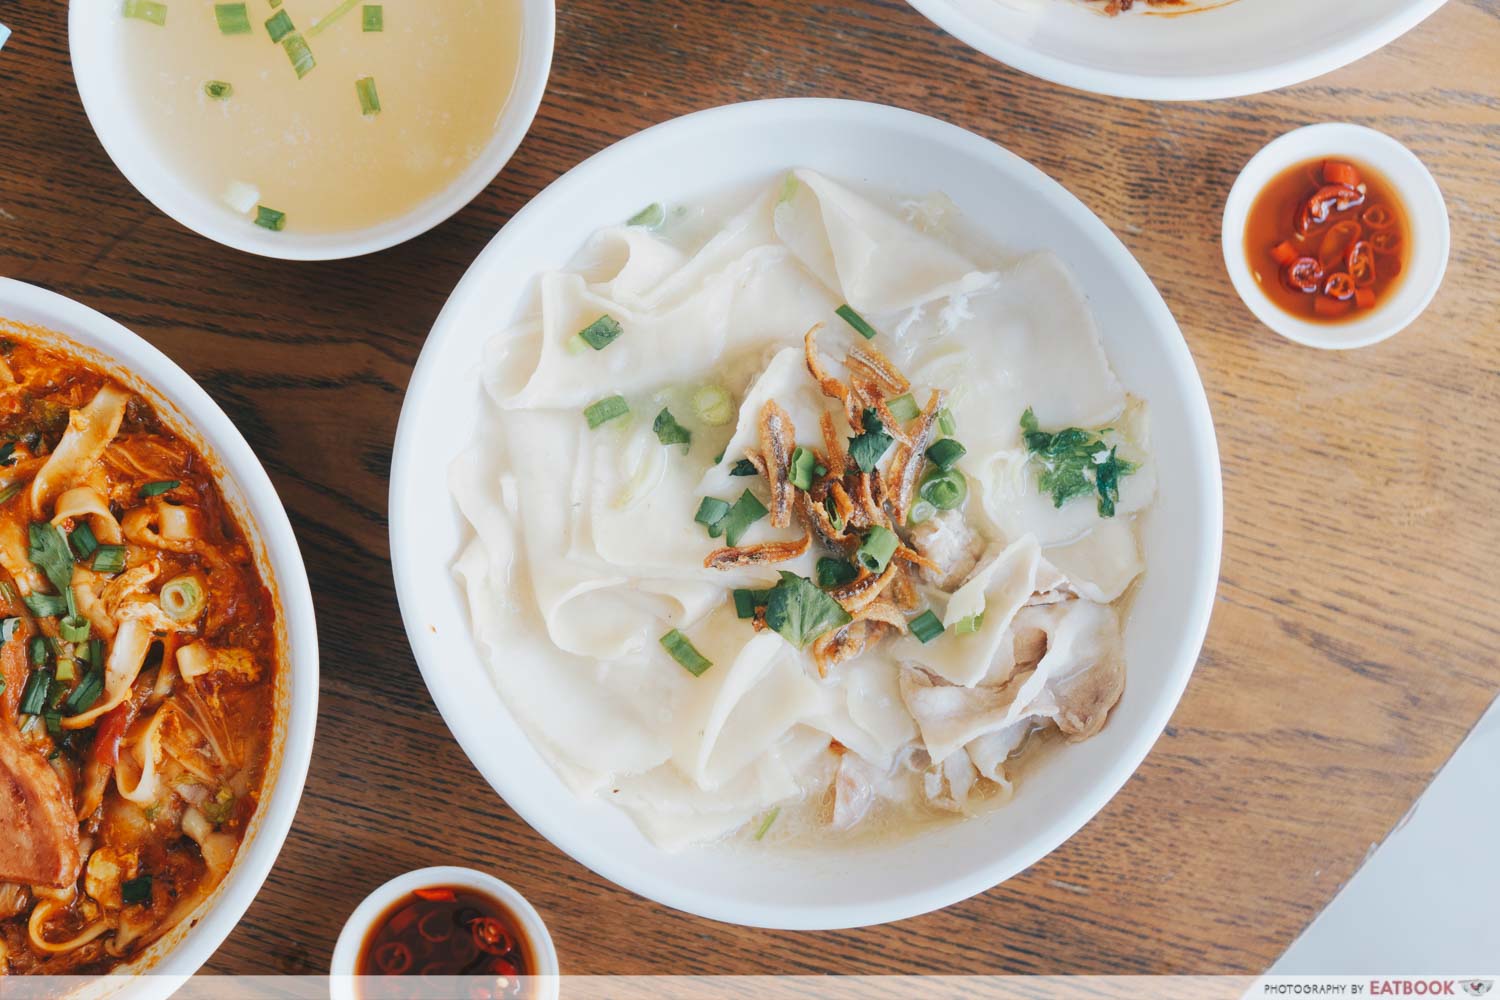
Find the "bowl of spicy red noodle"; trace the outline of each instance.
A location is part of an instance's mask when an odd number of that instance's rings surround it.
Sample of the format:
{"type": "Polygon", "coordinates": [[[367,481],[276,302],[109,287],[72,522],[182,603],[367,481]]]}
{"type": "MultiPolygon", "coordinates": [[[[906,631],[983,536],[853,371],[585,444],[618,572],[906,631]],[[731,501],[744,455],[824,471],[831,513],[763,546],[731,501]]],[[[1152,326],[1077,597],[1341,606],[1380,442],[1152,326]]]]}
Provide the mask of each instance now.
{"type": "Polygon", "coordinates": [[[1348,349],[1377,343],[1408,327],[1426,308],[1442,283],[1449,250],[1449,225],[1444,200],[1435,180],[1419,159],[1395,139],[1365,127],[1332,122],[1295,130],[1269,143],[1245,167],[1228,196],[1223,219],[1223,251],[1228,272],[1238,294],[1259,320],[1289,339],[1319,348],[1348,349]]]}
{"type": "Polygon", "coordinates": [[[436,867],[410,872],[389,881],[369,895],[347,920],[333,953],[331,993],[334,1000],[404,1000],[417,997],[450,996],[488,1000],[554,1000],[558,994],[558,964],[551,938],[538,913],[523,896],[505,882],[484,873],[460,867],[436,867]]]}

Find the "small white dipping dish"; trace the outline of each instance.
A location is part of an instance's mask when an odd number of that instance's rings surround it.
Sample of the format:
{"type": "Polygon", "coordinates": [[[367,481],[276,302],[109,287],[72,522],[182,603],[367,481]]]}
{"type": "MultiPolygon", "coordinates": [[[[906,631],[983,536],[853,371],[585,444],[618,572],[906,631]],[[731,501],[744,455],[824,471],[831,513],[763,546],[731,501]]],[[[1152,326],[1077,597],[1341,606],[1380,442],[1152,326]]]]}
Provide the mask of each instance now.
{"type": "Polygon", "coordinates": [[[1371,128],[1345,123],[1324,123],[1293,130],[1268,144],[1247,163],[1230,191],[1223,214],[1222,245],[1226,267],[1238,294],[1258,319],[1279,334],[1304,345],[1326,349],[1351,349],[1375,344],[1401,331],[1420,315],[1440,288],[1449,255],[1450,233],[1445,203],[1436,181],[1422,162],[1400,142],[1371,128]],[[1406,210],[1411,244],[1409,260],[1392,298],[1377,305],[1367,316],[1337,323],[1316,323],[1290,314],[1270,299],[1256,281],[1245,251],[1245,230],[1249,212],[1257,196],[1283,169],[1321,157],[1353,159],[1377,169],[1394,188],[1406,210]]]}
{"type": "Polygon", "coordinates": [[[537,965],[528,978],[535,980],[535,990],[530,995],[539,1000],[554,1000],[558,995],[559,966],[554,945],[545,924],[531,903],[514,888],[494,876],[472,869],[454,866],[438,866],[415,870],[391,879],[369,894],[347,920],[336,943],[331,962],[330,1000],[356,1000],[355,985],[358,959],[364,941],[382,915],[400,898],[418,889],[440,886],[456,886],[470,889],[498,900],[515,918],[521,931],[531,942],[537,965]]]}
{"type": "MultiPolygon", "coordinates": [[[[204,192],[184,182],[160,155],[122,81],[119,48],[112,38],[120,18],[102,15],[100,0],[71,0],[69,12],[69,46],[75,79],[86,113],[103,147],[124,176],[151,203],[184,227],[226,246],[263,256],[291,260],[327,260],[354,257],[389,248],[426,232],[459,211],[491,183],[511,157],[531,126],[545,90],[554,50],[555,0],[521,0],[524,38],[513,89],[487,146],[445,190],[405,213],[377,225],[343,232],[302,233],[289,230],[275,232],[255,226],[249,218],[230,209],[215,192],[204,192]]],[[[118,5],[107,7],[112,16],[118,5]]]]}

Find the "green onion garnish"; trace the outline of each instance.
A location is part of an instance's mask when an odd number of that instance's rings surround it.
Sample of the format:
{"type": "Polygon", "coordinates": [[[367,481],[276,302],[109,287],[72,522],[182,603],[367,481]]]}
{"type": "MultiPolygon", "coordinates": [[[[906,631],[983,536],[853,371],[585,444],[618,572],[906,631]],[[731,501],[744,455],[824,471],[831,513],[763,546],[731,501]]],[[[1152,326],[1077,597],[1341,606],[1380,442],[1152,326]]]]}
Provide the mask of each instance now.
{"type": "Polygon", "coordinates": [[[676,421],[669,409],[664,407],[656,417],[653,423],[653,430],[661,444],[665,445],[684,444],[684,453],[690,448],[691,438],[691,432],[676,421]]]}
{"type": "Polygon", "coordinates": [[[215,17],[221,34],[229,35],[246,34],[252,30],[246,3],[215,3],[214,8],[215,17]]]}
{"type": "Polygon", "coordinates": [[[166,24],[167,6],[163,3],[152,0],[124,0],[122,11],[124,17],[144,20],[159,26],[166,24]]]}
{"type": "Polygon", "coordinates": [[[762,840],[778,817],[781,808],[778,806],[769,811],[760,824],[754,836],[755,841],[762,840]]]}
{"type": "Polygon", "coordinates": [[[753,463],[748,459],[740,459],[731,469],[729,475],[733,477],[744,477],[757,475],[758,471],[753,463]]]}
{"type": "Polygon", "coordinates": [[[954,438],[943,438],[931,445],[926,452],[926,457],[940,469],[946,472],[966,453],[966,448],[954,438]]]}
{"type": "Polygon", "coordinates": [[[7,502],[22,491],[24,484],[20,482],[14,482],[0,489],[0,504],[7,502]]]}
{"type": "MultiPolygon", "coordinates": [[[[316,65],[316,61],[303,35],[299,33],[294,33],[284,38],[281,44],[289,59],[299,80],[305,77],[316,65]]],[[[310,30],[309,35],[314,34],[310,30]]]]}
{"type": "Polygon", "coordinates": [[[890,413],[901,423],[907,423],[917,418],[921,412],[912,395],[909,393],[888,401],[887,405],[890,413]]]}
{"type": "Polygon", "coordinates": [[[704,525],[708,532],[710,538],[719,538],[723,531],[722,522],[731,510],[731,505],[721,499],[710,497],[704,497],[695,515],[695,522],[704,525]]]}
{"type": "Polygon", "coordinates": [[[611,316],[604,314],[580,331],[578,335],[585,343],[596,351],[602,350],[620,336],[623,331],[621,324],[611,316]]]}
{"type": "Polygon", "coordinates": [[[80,520],[68,537],[73,550],[80,560],[87,560],[98,547],[98,542],[88,522],[80,520]]]}
{"type": "Polygon", "coordinates": [[[20,617],[9,617],[0,622],[0,642],[8,642],[14,637],[21,623],[20,617]]]}
{"type": "Polygon", "coordinates": [[[735,589],[733,595],[737,617],[741,619],[753,619],[757,607],[766,607],[771,592],[770,589],[757,590],[753,589],[735,589]]]}
{"type": "Polygon", "coordinates": [[[944,407],[939,410],[938,419],[939,428],[944,435],[950,436],[956,433],[956,422],[952,412],[948,408],[944,407]]]}
{"type": "Polygon", "coordinates": [[[957,622],[954,627],[955,634],[961,635],[978,633],[983,624],[985,612],[981,612],[967,616],[957,622]]]}
{"type": "Polygon", "coordinates": [[[95,669],[88,672],[66,699],[62,708],[70,715],[76,715],[90,708],[102,693],[104,684],[102,671],[95,669]]]}
{"type": "Polygon", "coordinates": [[[265,26],[272,42],[279,44],[288,35],[295,31],[295,26],[286,10],[280,10],[274,15],[265,21],[265,26]]]}
{"type": "Polygon", "coordinates": [[[13,457],[16,444],[16,441],[8,441],[0,445],[0,466],[10,465],[13,457]]]}
{"type": "Polygon", "coordinates": [[[254,224],[266,229],[279,232],[285,229],[286,213],[257,204],[254,224]]]}
{"type": "Polygon", "coordinates": [[[383,32],[383,6],[378,4],[367,4],[362,7],[362,31],[367,32],[383,32]]]}
{"type": "Polygon", "coordinates": [[[712,666],[712,662],[703,656],[683,634],[675,628],[659,638],[660,643],[674,659],[690,673],[699,677],[712,666]]]}
{"type": "Polygon", "coordinates": [[[626,226],[649,228],[654,230],[665,221],[665,213],[663,207],[660,203],[652,203],[639,211],[627,221],[626,226]]]}
{"type": "Polygon", "coordinates": [[[55,668],[55,677],[58,682],[70,682],[75,679],[74,662],[71,658],[65,657],[60,657],[57,662],[55,668]]]}
{"type": "Polygon", "coordinates": [[[313,26],[306,32],[309,37],[314,36],[329,27],[358,4],[359,0],[344,0],[328,14],[314,22],[313,26]]]}
{"type": "Polygon", "coordinates": [[[908,629],[922,644],[927,644],[943,633],[944,627],[940,619],[929,609],[908,623],[908,629]]]}
{"type": "Polygon", "coordinates": [[[727,546],[737,546],[740,540],[751,525],[767,515],[768,509],[747,489],[724,517],[723,525],[727,546]]]}
{"type": "Polygon", "coordinates": [[[829,517],[830,522],[835,530],[842,532],[845,525],[844,519],[840,514],[833,497],[829,495],[824,502],[824,507],[829,517]]]}
{"type": "Polygon", "coordinates": [[[163,480],[148,482],[139,489],[139,495],[144,498],[159,496],[181,486],[181,480],[163,480]]]}
{"type": "Polygon", "coordinates": [[[128,905],[150,903],[152,896],[152,876],[147,874],[121,882],[121,889],[122,901],[128,905]]]}
{"type": "Polygon", "coordinates": [[[831,557],[820,557],[815,565],[815,582],[820,589],[828,590],[853,581],[858,575],[858,568],[847,560],[831,557]]]}
{"type": "Polygon", "coordinates": [[[45,637],[41,635],[36,635],[31,638],[28,644],[28,653],[31,663],[35,666],[44,666],[48,663],[50,652],[48,643],[45,637]]]}
{"type": "Polygon", "coordinates": [[[848,324],[865,339],[872,339],[877,335],[877,331],[861,316],[846,303],[835,310],[836,314],[848,324]]]}
{"type": "Polygon", "coordinates": [[[856,553],[857,560],[869,571],[877,574],[883,572],[899,544],[899,540],[893,530],[877,525],[872,527],[856,553]]]}
{"type": "Polygon", "coordinates": [[[599,400],[589,405],[583,412],[590,429],[595,429],[605,423],[628,414],[629,410],[628,404],[622,396],[616,395],[599,400]]]}
{"type": "MultiPolygon", "coordinates": [[[[45,722],[46,728],[49,734],[55,738],[62,737],[61,716],[59,712],[55,710],[49,710],[44,712],[42,716],[45,722]]],[[[54,748],[53,755],[58,752],[54,748]]],[[[49,759],[55,759],[55,757],[49,757],[49,759]]]]}
{"type": "Polygon", "coordinates": [[[691,401],[694,411],[701,421],[711,426],[718,426],[728,423],[734,416],[732,401],[729,394],[723,387],[716,385],[709,385],[699,388],[694,394],[691,401]]]}
{"type": "Polygon", "coordinates": [[[233,95],[233,86],[228,82],[215,80],[205,81],[204,92],[211,100],[225,100],[233,95]]]}
{"type": "Polygon", "coordinates": [[[950,469],[946,471],[934,470],[925,477],[918,491],[920,498],[930,503],[938,510],[950,510],[959,507],[967,496],[968,488],[966,476],[958,469],[950,469]]]}
{"type": "Polygon", "coordinates": [[[94,554],[90,567],[97,572],[107,574],[113,574],[121,572],[124,568],[126,563],[126,548],[121,545],[100,545],[94,554]]]}
{"type": "Polygon", "coordinates": [[[64,596],[34,592],[23,596],[23,602],[35,617],[58,617],[68,613],[68,604],[64,596]]]}
{"type": "Polygon", "coordinates": [[[45,706],[46,698],[52,679],[51,672],[44,669],[31,672],[23,689],[18,709],[19,714],[32,716],[39,715],[45,706]]]}
{"type": "Polygon", "coordinates": [[[367,76],[356,80],[356,89],[361,108],[361,115],[368,116],[379,114],[381,110],[381,104],[373,77],[367,76]]]}
{"type": "Polygon", "coordinates": [[[937,512],[933,504],[924,500],[918,500],[912,507],[908,517],[908,524],[913,525],[919,525],[931,519],[937,512]]]}
{"type": "Polygon", "coordinates": [[[817,463],[815,453],[801,446],[796,446],[791,457],[788,476],[790,482],[796,487],[803,490],[811,489],[817,463]]]}
{"type": "Polygon", "coordinates": [[[95,671],[102,671],[104,666],[104,647],[103,640],[95,638],[89,640],[87,651],[87,657],[90,664],[95,671]]]}
{"type": "Polygon", "coordinates": [[[64,617],[59,624],[59,631],[62,639],[67,642],[76,643],[85,641],[89,638],[90,626],[89,620],[77,615],[64,617]]]}

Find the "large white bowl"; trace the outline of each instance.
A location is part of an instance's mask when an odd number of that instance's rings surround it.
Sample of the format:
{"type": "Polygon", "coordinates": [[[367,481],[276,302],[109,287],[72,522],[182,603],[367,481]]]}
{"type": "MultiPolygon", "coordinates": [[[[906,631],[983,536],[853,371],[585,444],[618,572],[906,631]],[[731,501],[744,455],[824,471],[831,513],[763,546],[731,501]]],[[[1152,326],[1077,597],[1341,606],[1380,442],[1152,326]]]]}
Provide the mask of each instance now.
{"type": "Polygon", "coordinates": [[[153,975],[131,981],[110,977],[104,992],[166,997],[182,978],[198,970],[240,920],[270,871],[289,830],[300,799],[312,751],[319,689],[319,660],[312,599],[298,544],[278,495],[255,455],[228,417],[186,373],[153,346],[103,314],[48,290],[0,277],[0,318],[40,329],[30,335],[78,353],[148,399],[171,429],[195,445],[214,466],[224,496],[245,532],[262,577],[272,591],[278,611],[277,636],[282,668],[276,689],[276,725],[262,798],[229,874],[202,905],[134,961],[116,972],[149,972],[153,975]]]}
{"type": "Polygon", "coordinates": [[[1195,100],[1241,96],[1280,88],[1326,73],[1368,55],[1408,31],[1441,6],[1446,0],[1254,0],[1192,0],[1201,10],[1168,17],[1137,10],[1112,18],[1077,0],[907,0],[914,8],[967,44],[1015,68],[1059,84],[1110,95],[1157,100],[1195,100]]]}
{"type": "Polygon", "coordinates": [[[1204,638],[1217,581],[1223,515],[1219,463],[1209,409],[1188,349],[1167,307],[1129,252],[1085,206],[1038,170],[985,139],[930,118],[883,106],[831,100],[785,100],[743,104],[688,115],[624,140],[568,172],[517,214],[478,257],[441,312],[413,374],[396,438],[390,502],[392,562],[406,630],[435,703],[477,768],[516,811],[563,851],[618,884],[673,907],[728,922],[786,928],[828,928],[885,922],[941,907],[993,886],[1030,865],[1063,842],[1102,808],[1144,758],[1177,704],[1204,638]],[[688,203],[726,188],[773,180],[798,164],[899,193],[947,192],[970,220],[1011,250],[1053,249],[1078,274],[1100,320],[1106,350],[1126,388],[1151,400],[1154,450],[1160,466],[1160,498],[1144,524],[1147,571],[1125,633],[1130,676],[1123,699],[1100,736],[1039,761],[1012,804],[984,816],[886,845],[808,853],[742,852],[726,844],[668,855],[648,843],[624,813],[601,801],[576,799],[536,752],[495,690],[472,641],[465,601],[450,566],[469,534],[444,485],[450,461],[465,447],[482,411],[478,361],[483,346],[516,313],[540,269],[563,265],[595,228],[654,201],[688,203]]]}
{"type": "Polygon", "coordinates": [[[292,260],[324,260],[358,256],[394,246],[427,231],[459,211],[491,183],[518,147],[530,127],[544,93],[553,54],[555,27],[555,0],[520,0],[524,38],[514,86],[487,146],[447,188],[398,217],[373,226],[343,232],[311,233],[266,230],[225,206],[217,192],[204,192],[181,180],[149,134],[122,78],[121,51],[113,36],[120,20],[118,0],[69,0],[69,46],[75,80],[88,118],[105,150],[126,179],[157,208],[188,229],[224,245],[263,256],[292,260]]]}

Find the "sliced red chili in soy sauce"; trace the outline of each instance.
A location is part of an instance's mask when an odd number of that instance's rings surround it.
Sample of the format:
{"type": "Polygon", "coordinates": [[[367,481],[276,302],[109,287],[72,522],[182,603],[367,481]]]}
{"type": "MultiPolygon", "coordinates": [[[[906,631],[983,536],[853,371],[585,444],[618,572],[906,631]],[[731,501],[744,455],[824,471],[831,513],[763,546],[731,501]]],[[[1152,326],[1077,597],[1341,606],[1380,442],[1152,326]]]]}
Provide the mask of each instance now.
{"type": "MultiPolygon", "coordinates": [[[[378,918],[364,940],[356,965],[356,975],[363,977],[474,977],[473,988],[497,999],[523,996],[520,978],[531,974],[535,965],[531,944],[513,914],[499,901],[483,893],[460,886],[436,886],[414,891],[393,904],[378,918]]],[[[359,982],[359,993],[371,999],[406,995],[398,982],[386,986],[376,980],[359,982]]]]}

